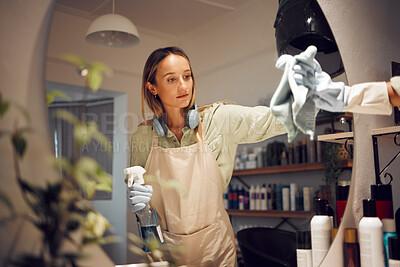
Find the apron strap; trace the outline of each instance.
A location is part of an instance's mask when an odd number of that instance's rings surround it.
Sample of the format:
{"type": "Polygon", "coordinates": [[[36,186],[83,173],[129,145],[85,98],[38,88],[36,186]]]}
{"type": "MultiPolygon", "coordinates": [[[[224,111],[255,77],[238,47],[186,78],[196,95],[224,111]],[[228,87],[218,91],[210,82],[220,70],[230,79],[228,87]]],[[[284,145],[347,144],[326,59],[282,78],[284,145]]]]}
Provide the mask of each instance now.
{"type": "Polygon", "coordinates": [[[158,137],[157,135],[153,133],[152,136],[152,147],[157,147],[159,146],[159,142],[158,137]]]}
{"type": "Polygon", "coordinates": [[[202,124],[200,119],[196,132],[196,138],[199,144],[200,143],[204,143],[206,142],[205,140],[202,124]]]}

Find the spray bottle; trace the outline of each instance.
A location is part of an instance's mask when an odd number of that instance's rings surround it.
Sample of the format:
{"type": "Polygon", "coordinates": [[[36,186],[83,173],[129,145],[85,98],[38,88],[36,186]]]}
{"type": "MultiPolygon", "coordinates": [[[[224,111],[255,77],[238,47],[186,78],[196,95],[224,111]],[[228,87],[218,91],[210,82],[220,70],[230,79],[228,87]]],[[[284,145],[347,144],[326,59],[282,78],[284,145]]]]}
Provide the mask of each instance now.
{"type": "MultiPolygon", "coordinates": [[[[155,238],[159,243],[164,244],[164,239],[162,233],[161,228],[158,221],[156,210],[151,207],[147,202],[144,208],[135,213],[136,214],[139,231],[139,233],[143,241],[147,242],[155,238]]],[[[143,175],[146,171],[143,167],[139,166],[132,166],[134,167],[125,168],[124,173],[128,175],[128,187],[132,187],[133,183],[137,183],[143,186],[144,182],[143,175]]],[[[144,244],[142,248],[146,253],[150,250],[144,244]]]]}

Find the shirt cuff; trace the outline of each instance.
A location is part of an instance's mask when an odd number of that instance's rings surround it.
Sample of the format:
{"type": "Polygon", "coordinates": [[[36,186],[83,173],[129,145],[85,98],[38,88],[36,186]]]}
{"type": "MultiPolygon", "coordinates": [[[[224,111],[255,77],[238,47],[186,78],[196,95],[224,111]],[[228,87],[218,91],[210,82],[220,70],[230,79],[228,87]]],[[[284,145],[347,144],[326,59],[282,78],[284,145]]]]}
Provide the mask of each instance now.
{"type": "Polygon", "coordinates": [[[348,105],[344,109],[344,111],[348,112],[364,114],[385,115],[391,115],[393,109],[389,99],[386,82],[375,82],[371,83],[363,83],[354,85],[350,88],[349,92],[348,101],[348,105]]]}
{"type": "Polygon", "coordinates": [[[396,92],[399,96],[400,94],[400,76],[395,76],[391,78],[390,81],[392,87],[396,92]]]}

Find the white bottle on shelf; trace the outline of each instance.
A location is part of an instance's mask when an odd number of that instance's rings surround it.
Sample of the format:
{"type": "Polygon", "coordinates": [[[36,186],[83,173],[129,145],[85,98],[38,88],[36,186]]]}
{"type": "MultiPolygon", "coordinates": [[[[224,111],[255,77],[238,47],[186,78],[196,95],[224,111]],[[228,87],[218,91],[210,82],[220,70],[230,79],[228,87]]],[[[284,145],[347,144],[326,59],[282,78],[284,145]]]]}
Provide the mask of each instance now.
{"type": "Polygon", "coordinates": [[[261,210],[261,189],[259,185],[257,185],[255,190],[256,198],[256,202],[255,209],[257,210],[261,210]]]}
{"type": "Polygon", "coordinates": [[[376,211],[376,205],[375,200],[371,199],[363,199],[363,218],[360,220],[358,228],[359,233],[360,255],[361,267],[384,267],[385,265],[384,255],[383,238],[383,225],[381,221],[377,216],[376,211]]]}
{"type": "Polygon", "coordinates": [[[254,185],[251,185],[249,193],[250,197],[250,210],[255,210],[255,204],[256,200],[255,198],[256,196],[255,189],[254,185]]]}
{"type": "Polygon", "coordinates": [[[267,191],[266,184],[264,183],[261,189],[261,210],[267,210],[267,191]]]}
{"type": "Polygon", "coordinates": [[[309,231],[296,231],[296,249],[297,267],[313,267],[312,259],[311,238],[311,232],[309,231]]]}
{"type": "Polygon", "coordinates": [[[313,267],[318,267],[322,261],[329,249],[331,243],[331,239],[332,221],[328,214],[327,206],[328,202],[324,199],[316,199],[314,207],[315,207],[315,214],[311,221],[311,233],[312,251],[313,267]]]}
{"type": "Polygon", "coordinates": [[[290,191],[289,187],[283,187],[282,190],[282,207],[284,211],[289,211],[290,209],[290,191]]]}
{"type": "Polygon", "coordinates": [[[296,211],[296,198],[298,193],[297,184],[295,183],[291,183],[290,186],[290,210],[292,211],[296,211]]]}

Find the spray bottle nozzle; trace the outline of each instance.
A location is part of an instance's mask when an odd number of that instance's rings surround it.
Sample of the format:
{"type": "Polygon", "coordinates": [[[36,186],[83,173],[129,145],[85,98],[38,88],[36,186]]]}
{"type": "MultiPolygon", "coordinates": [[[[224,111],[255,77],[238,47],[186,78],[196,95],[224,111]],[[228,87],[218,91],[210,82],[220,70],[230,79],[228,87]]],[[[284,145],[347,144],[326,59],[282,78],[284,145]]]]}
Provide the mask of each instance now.
{"type": "Polygon", "coordinates": [[[134,183],[144,184],[143,174],[147,171],[142,167],[140,166],[133,166],[131,167],[125,168],[124,171],[125,174],[129,175],[128,180],[128,187],[131,187],[133,184],[134,183]]]}

